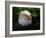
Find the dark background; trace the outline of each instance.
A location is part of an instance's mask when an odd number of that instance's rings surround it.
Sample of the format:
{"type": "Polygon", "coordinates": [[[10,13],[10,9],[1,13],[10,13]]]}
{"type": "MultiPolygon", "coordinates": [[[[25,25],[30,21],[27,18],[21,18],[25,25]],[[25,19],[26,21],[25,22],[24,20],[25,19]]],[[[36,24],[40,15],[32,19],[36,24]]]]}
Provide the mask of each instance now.
{"type": "Polygon", "coordinates": [[[14,31],[18,31],[22,30],[20,31],[25,30],[40,30],[40,8],[33,8],[21,7],[12,7],[12,9],[13,13],[12,11],[13,17],[12,15],[13,19],[12,17],[13,21],[12,24],[13,22],[12,28],[13,26],[12,30],[14,31]],[[27,26],[23,26],[19,24],[18,24],[17,20],[18,22],[18,17],[21,11],[23,11],[24,10],[28,10],[32,15],[32,24],[30,26],[30,24],[27,26]]]}

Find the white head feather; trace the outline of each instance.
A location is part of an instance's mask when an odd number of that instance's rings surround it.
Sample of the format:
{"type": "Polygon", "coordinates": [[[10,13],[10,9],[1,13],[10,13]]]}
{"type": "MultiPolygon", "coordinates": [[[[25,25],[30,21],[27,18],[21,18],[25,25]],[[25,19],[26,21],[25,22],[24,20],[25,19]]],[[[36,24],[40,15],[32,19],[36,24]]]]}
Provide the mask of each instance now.
{"type": "Polygon", "coordinates": [[[32,20],[26,20],[24,15],[23,14],[30,16],[31,16],[31,13],[29,11],[25,10],[23,11],[21,11],[18,19],[18,23],[24,26],[25,25],[31,24],[32,22],[32,20]]]}

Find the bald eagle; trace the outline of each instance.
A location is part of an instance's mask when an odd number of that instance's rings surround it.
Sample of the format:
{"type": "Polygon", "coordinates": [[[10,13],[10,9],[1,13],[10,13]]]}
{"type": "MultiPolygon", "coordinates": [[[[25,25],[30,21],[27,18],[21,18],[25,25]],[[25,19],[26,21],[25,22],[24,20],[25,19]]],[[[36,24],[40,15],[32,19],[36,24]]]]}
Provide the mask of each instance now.
{"type": "Polygon", "coordinates": [[[18,19],[18,23],[22,25],[23,27],[24,25],[29,26],[27,25],[33,23],[32,22],[32,17],[30,12],[26,10],[22,11],[21,11],[18,19]]]}

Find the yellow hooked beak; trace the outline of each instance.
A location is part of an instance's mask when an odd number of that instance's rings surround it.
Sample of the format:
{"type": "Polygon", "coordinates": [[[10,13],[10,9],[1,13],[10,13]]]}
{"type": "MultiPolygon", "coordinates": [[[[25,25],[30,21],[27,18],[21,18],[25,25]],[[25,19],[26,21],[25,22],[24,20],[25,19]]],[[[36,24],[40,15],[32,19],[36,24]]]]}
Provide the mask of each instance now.
{"type": "Polygon", "coordinates": [[[32,16],[28,16],[28,18],[27,16],[28,20],[32,20],[32,16]]]}
{"type": "Polygon", "coordinates": [[[25,15],[27,20],[32,20],[32,16],[25,15]]]}

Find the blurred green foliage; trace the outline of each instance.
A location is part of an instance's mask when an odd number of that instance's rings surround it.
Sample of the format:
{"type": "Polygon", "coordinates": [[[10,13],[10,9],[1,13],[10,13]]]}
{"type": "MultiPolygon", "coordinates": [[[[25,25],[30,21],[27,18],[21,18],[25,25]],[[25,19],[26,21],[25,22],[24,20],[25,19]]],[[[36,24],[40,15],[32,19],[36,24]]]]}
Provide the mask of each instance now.
{"type": "Polygon", "coordinates": [[[29,8],[23,7],[25,8],[21,7],[13,7],[13,12],[14,20],[17,19],[19,14],[20,14],[20,12],[24,10],[28,10],[32,15],[34,17],[40,16],[40,8],[29,8]]]}
{"type": "MultiPolygon", "coordinates": [[[[33,18],[32,22],[32,26],[31,27],[29,26],[28,25],[29,29],[40,29],[40,8],[33,8],[21,7],[14,7],[12,8],[13,12],[13,26],[15,29],[14,25],[15,27],[14,22],[15,24],[18,20],[18,17],[21,11],[26,10],[27,10],[31,13],[33,18]]],[[[14,30],[14,29],[13,28],[13,30],[14,30]]]]}
{"type": "Polygon", "coordinates": [[[23,7],[25,8],[21,7],[15,7],[13,8],[15,13],[19,14],[20,12],[24,10],[28,10],[31,14],[32,12],[32,16],[36,16],[40,15],[40,8],[29,8],[23,7]]]}

